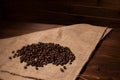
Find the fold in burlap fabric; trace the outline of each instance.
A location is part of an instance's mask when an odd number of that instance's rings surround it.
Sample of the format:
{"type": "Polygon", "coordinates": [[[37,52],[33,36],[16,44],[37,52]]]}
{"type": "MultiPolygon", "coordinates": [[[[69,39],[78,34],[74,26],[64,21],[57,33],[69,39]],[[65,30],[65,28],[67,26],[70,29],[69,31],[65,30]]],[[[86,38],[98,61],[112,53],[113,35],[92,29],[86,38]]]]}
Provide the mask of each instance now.
{"type": "Polygon", "coordinates": [[[85,24],[78,24],[74,25],[68,26],[63,27],[46,30],[32,33],[24,35],[0,40],[0,78],[4,80],[42,80],[74,80],[81,70],[86,62],[87,62],[91,54],[100,40],[108,33],[111,29],[110,29],[106,27],[102,27],[85,24]],[[76,58],[72,65],[67,64],[66,66],[67,68],[63,74],[60,70],[60,68],[63,66],[57,66],[50,64],[42,68],[39,68],[39,70],[37,70],[33,67],[28,67],[28,69],[24,69],[25,62],[21,64],[19,61],[19,58],[14,58],[16,59],[9,60],[8,57],[12,55],[11,52],[18,49],[19,49],[23,48],[21,47],[28,44],[36,43],[39,42],[52,42],[60,44],[60,45],[69,47],[74,54],[75,54],[76,58]]]}

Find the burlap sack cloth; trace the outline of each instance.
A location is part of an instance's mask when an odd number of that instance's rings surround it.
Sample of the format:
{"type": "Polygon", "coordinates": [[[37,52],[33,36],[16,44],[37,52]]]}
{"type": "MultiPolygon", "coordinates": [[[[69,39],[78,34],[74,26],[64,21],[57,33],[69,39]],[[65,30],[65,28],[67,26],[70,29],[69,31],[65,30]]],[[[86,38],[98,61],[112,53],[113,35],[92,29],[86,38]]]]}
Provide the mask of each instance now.
{"type": "Polygon", "coordinates": [[[58,28],[57,28],[41,31],[28,34],[20,36],[10,38],[6,39],[1,39],[0,42],[0,78],[4,80],[43,80],[74,80],[81,70],[86,62],[87,62],[92,52],[95,48],[98,43],[103,36],[107,34],[107,33],[111,30],[106,27],[102,27],[94,26],[86,24],[78,24],[74,25],[64,27],[58,28]],[[28,67],[28,69],[24,69],[25,62],[21,64],[19,61],[19,58],[14,58],[16,59],[9,60],[8,56],[12,56],[11,52],[18,49],[19,49],[23,48],[21,47],[28,44],[36,43],[39,42],[52,42],[60,44],[60,45],[69,47],[74,54],[75,54],[76,58],[72,65],[67,64],[66,66],[67,68],[63,74],[60,70],[60,68],[63,66],[57,66],[50,64],[42,68],[39,68],[39,70],[36,70],[35,67],[28,67]]]}

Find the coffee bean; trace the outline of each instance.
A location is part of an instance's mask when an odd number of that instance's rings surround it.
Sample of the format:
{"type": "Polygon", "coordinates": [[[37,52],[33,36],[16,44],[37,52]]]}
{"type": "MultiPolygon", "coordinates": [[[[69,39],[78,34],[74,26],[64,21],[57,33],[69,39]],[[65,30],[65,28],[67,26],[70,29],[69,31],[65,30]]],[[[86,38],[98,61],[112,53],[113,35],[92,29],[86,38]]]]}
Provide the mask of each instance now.
{"type": "Polygon", "coordinates": [[[9,59],[12,59],[12,57],[9,57],[9,59]]]}
{"type": "Polygon", "coordinates": [[[24,66],[24,69],[27,69],[27,66],[24,66]]]}
{"type": "Polygon", "coordinates": [[[61,72],[65,72],[64,71],[61,67],[60,70],[61,72]]]}
{"type": "Polygon", "coordinates": [[[60,69],[63,73],[64,71],[63,69],[66,69],[67,69],[66,66],[63,65],[66,65],[69,61],[71,65],[72,63],[75,59],[75,57],[71,50],[67,47],[64,47],[59,44],[49,43],[45,43],[39,42],[39,43],[28,45],[22,47],[21,49],[17,50],[16,49],[16,54],[15,51],[12,53],[15,53],[13,56],[13,58],[20,57],[20,63],[21,63],[25,62],[26,64],[27,65],[23,68],[27,69],[28,68],[26,67],[30,65],[37,68],[35,69],[38,70],[38,67],[43,67],[48,64],[51,63],[54,65],[58,66],[60,65],[64,67],[60,69]]]}
{"type": "Polygon", "coordinates": [[[71,64],[72,64],[72,62],[68,63],[71,64]]]}
{"type": "Polygon", "coordinates": [[[12,51],[12,53],[15,53],[15,51],[12,51]]]}
{"type": "Polygon", "coordinates": [[[13,54],[13,58],[16,58],[15,54],[14,56],[13,54]]]}
{"type": "Polygon", "coordinates": [[[38,70],[38,67],[36,67],[36,70],[38,70]]]}
{"type": "Polygon", "coordinates": [[[65,66],[62,67],[65,69],[67,69],[67,67],[65,66]]]}

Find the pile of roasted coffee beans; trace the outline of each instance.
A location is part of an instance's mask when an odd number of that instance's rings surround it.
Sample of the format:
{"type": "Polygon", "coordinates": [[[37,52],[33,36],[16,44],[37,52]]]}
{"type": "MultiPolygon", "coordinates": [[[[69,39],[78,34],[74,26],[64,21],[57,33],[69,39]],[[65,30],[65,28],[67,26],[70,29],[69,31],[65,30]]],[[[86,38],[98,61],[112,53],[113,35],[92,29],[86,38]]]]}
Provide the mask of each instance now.
{"type": "Polygon", "coordinates": [[[12,51],[13,55],[12,57],[9,57],[9,59],[16,58],[16,57],[20,57],[20,63],[26,62],[25,63],[27,64],[24,67],[24,69],[27,69],[28,65],[29,67],[30,65],[35,67],[36,69],[37,71],[38,69],[38,67],[43,67],[48,64],[51,63],[57,66],[60,65],[64,67],[59,69],[62,71],[60,72],[64,72],[64,69],[67,69],[65,65],[68,64],[66,63],[73,64],[71,63],[75,60],[75,56],[74,55],[68,47],[64,47],[59,45],[60,44],[50,43],[44,43],[40,42],[38,43],[25,46],[23,46],[20,50],[14,51],[12,51]]]}

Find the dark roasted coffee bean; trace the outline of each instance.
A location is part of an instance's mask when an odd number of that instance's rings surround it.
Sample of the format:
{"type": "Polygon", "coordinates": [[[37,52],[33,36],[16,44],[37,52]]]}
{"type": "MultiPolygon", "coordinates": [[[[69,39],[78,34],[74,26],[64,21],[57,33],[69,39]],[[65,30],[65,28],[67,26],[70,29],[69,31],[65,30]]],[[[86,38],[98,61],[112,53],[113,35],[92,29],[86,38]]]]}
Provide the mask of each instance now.
{"type": "Polygon", "coordinates": [[[61,72],[65,72],[64,71],[61,67],[60,70],[61,72]]]}
{"type": "Polygon", "coordinates": [[[72,62],[68,63],[71,64],[72,64],[72,62]]]}
{"type": "Polygon", "coordinates": [[[38,67],[36,67],[36,70],[38,70],[38,67]]]}
{"type": "MultiPolygon", "coordinates": [[[[75,59],[75,57],[71,50],[67,47],[60,46],[59,44],[49,43],[44,43],[40,42],[37,44],[33,44],[25,46],[24,46],[19,50],[17,50],[15,54],[13,56],[14,58],[19,57],[20,57],[20,61],[21,63],[24,62],[26,63],[26,66],[30,66],[29,65],[36,67],[36,71],[38,67],[44,67],[44,65],[46,65],[50,63],[51,63],[57,66],[59,65],[63,66],[63,67],[63,69],[67,69],[68,68],[64,67],[65,64],[66,65],[69,61],[71,65],[72,63],[75,59]]],[[[64,70],[60,69],[63,71],[64,73],[64,70]]],[[[27,68],[27,67],[23,67],[26,68],[27,68]]]]}
{"type": "Polygon", "coordinates": [[[9,59],[12,59],[12,57],[9,57],[9,59]]]}
{"type": "Polygon", "coordinates": [[[24,69],[27,69],[27,66],[24,66],[24,69]]]}
{"type": "Polygon", "coordinates": [[[23,63],[23,60],[20,60],[20,63],[23,63]]]}
{"type": "Polygon", "coordinates": [[[65,66],[62,67],[65,69],[67,69],[67,67],[65,66]]]}
{"type": "Polygon", "coordinates": [[[13,58],[16,58],[15,54],[14,56],[13,54],[13,58]]]}
{"type": "Polygon", "coordinates": [[[12,51],[12,53],[15,53],[15,51],[12,51]]]}

